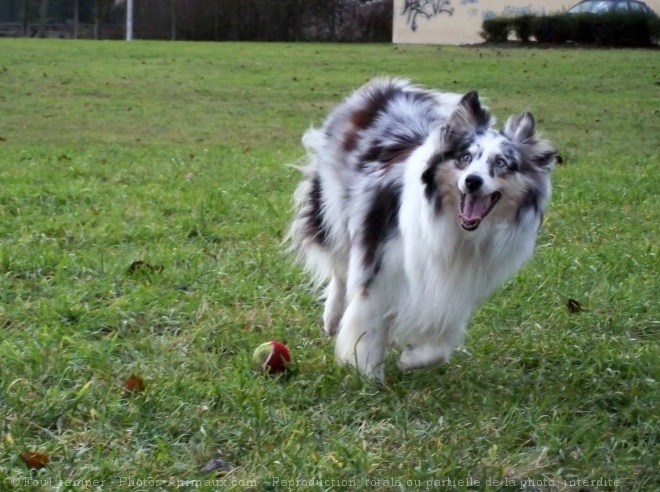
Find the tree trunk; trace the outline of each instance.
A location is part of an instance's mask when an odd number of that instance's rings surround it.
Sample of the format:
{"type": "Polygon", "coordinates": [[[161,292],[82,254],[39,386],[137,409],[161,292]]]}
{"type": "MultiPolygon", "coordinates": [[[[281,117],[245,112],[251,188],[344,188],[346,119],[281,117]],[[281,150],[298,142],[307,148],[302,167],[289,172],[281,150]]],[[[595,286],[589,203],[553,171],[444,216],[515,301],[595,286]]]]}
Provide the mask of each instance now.
{"type": "Polygon", "coordinates": [[[94,32],[94,39],[97,40],[100,38],[101,25],[102,21],[102,4],[103,0],[95,0],[94,4],[95,8],[94,32]]]}
{"type": "Polygon", "coordinates": [[[176,41],[176,0],[170,0],[170,19],[171,35],[171,39],[172,41],[176,41]]]}
{"type": "Polygon", "coordinates": [[[73,20],[74,25],[73,26],[73,39],[78,39],[79,35],[79,0],[73,0],[73,5],[74,9],[73,20]]]}
{"type": "Polygon", "coordinates": [[[21,16],[23,36],[29,37],[29,19],[28,0],[22,0],[22,16],[21,16]]]}
{"type": "Polygon", "coordinates": [[[41,0],[39,11],[38,35],[39,38],[45,38],[45,29],[47,21],[48,9],[48,0],[41,0]]]}
{"type": "Polygon", "coordinates": [[[331,36],[331,40],[336,43],[337,40],[337,16],[339,15],[336,1],[332,1],[330,8],[331,36]]]}

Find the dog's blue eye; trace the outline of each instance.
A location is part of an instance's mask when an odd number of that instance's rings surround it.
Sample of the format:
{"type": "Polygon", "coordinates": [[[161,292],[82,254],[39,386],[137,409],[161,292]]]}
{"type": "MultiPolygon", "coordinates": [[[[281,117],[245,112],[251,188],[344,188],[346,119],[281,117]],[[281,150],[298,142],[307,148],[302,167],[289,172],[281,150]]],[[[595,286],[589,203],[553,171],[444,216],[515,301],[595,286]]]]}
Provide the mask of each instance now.
{"type": "Polygon", "coordinates": [[[465,153],[460,157],[460,161],[468,163],[471,162],[472,158],[471,154],[469,153],[465,153]]]}
{"type": "Polygon", "coordinates": [[[507,166],[507,165],[506,161],[502,158],[497,158],[495,161],[495,166],[499,168],[502,168],[507,166]]]}

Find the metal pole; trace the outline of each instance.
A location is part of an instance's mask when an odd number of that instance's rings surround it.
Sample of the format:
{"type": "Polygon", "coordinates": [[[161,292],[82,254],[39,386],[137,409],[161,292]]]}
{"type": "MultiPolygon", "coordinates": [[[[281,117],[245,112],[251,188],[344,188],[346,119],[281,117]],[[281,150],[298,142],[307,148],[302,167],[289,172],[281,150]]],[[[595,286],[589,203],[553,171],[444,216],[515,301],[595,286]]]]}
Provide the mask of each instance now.
{"type": "Polygon", "coordinates": [[[133,38],[133,0],[126,0],[126,40],[130,42],[133,38]]]}

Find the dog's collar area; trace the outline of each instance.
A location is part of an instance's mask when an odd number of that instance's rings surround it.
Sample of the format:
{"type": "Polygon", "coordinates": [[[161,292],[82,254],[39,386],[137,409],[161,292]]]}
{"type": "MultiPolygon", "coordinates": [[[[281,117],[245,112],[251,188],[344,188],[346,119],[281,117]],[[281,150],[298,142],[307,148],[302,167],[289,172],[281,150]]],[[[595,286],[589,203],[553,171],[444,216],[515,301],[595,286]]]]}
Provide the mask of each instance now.
{"type": "Polygon", "coordinates": [[[461,198],[459,219],[461,220],[461,226],[464,230],[473,231],[477,229],[482,221],[491,211],[501,196],[501,192],[495,192],[487,196],[483,196],[472,194],[461,194],[461,198]]]}

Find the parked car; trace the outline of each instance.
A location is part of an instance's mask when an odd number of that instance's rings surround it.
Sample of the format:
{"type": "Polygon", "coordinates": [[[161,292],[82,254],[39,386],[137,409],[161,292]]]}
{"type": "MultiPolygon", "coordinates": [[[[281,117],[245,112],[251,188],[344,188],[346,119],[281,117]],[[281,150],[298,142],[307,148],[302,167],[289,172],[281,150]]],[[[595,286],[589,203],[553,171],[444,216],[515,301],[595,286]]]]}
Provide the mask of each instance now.
{"type": "Polygon", "coordinates": [[[648,14],[657,18],[657,14],[643,2],[636,0],[584,0],[567,10],[568,14],[585,13],[592,13],[627,12],[638,12],[648,14]]]}

